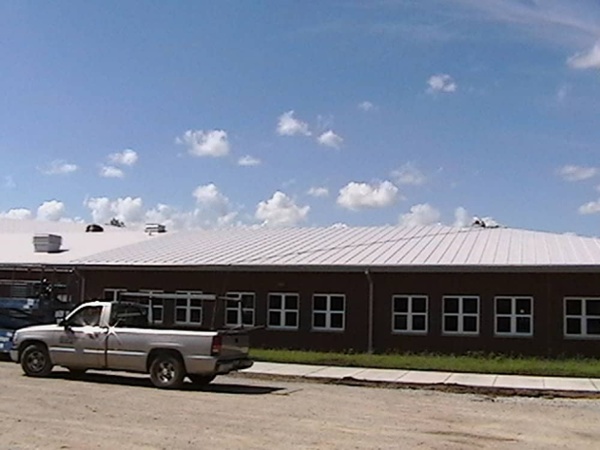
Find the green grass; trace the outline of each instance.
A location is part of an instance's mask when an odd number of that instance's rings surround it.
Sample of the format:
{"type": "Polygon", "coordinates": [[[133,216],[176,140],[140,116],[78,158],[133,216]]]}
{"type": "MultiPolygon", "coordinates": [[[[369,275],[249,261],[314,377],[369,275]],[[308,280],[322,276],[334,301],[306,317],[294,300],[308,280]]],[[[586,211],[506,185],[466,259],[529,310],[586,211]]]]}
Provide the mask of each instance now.
{"type": "Polygon", "coordinates": [[[251,349],[251,357],[257,361],[358,367],[425,370],[480,373],[509,374],[551,376],[582,377],[600,378],[600,360],[589,358],[563,358],[551,359],[491,354],[453,355],[429,354],[379,354],[314,352],[289,350],[251,349]]]}

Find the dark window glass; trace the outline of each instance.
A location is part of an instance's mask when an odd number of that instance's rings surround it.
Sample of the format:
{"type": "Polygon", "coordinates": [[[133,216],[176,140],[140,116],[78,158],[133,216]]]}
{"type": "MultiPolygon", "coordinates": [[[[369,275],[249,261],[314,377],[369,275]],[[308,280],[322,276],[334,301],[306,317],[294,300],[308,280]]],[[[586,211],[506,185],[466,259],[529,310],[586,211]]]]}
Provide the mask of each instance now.
{"type": "Polygon", "coordinates": [[[474,314],[478,313],[478,300],[475,298],[468,297],[470,298],[464,298],[463,301],[463,313],[474,314]]]}
{"type": "Polygon", "coordinates": [[[425,331],[426,329],[426,316],[424,315],[419,314],[417,315],[413,315],[413,321],[412,323],[413,327],[412,327],[414,331],[425,331]]]}
{"type": "Polygon", "coordinates": [[[326,311],[327,309],[327,299],[325,296],[317,295],[315,296],[314,297],[314,310],[319,311],[326,311]]]}
{"type": "Polygon", "coordinates": [[[253,325],[254,321],[254,312],[251,310],[244,310],[242,313],[243,320],[243,324],[246,325],[253,325]]]}
{"type": "Polygon", "coordinates": [[[156,307],[152,309],[152,318],[153,322],[162,322],[163,320],[163,309],[158,307],[156,307]]]}
{"type": "Polygon", "coordinates": [[[444,305],[444,312],[447,313],[458,313],[458,298],[452,297],[447,297],[449,298],[445,298],[444,305]]]}
{"type": "Polygon", "coordinates": [[[282,305],[282,299],[280,295],[270,295],[269,298],[269,308],[272,309],[281,309],[282,305]]]}
{"type": "Polygon", "coordinates": [[[269,315],[269,325],[272,326],[281,326],[281,314],[280,316],[279,312],[270,312],[269,315]]]}
{"type": "Polygon", "coordinates": [[[593,318],[595,319],[587,319],[587,334],[592,335],[600,335],[600,319],[593,318]]]}
{"type": "Polygon", "coordinates": [[[497,332],[500,333],[510,333],[511,331],[511,321],[509,317],[497,317],[497,332]]]}
{"type": "Polygon", "coordinates": [[[199,308],[197,307],[202,307],[202,300],[195,299],[197,300],[191,300],[191,306],[194,307],[199,308]]]}
{"type": "Polygon", "coordinates": [[[586,300],[586,315],[596,316],[600,316],[600,300],[586,300]]]}
{"type": "Polygon", "coordinates": [[[227,300],[227,308],[231,309],[239,307],[238,306],[238,302],[234,301],[227,300]]]}
{"type": "Polygon", "coordinates": [[[406,297],[395,297],[394,300],[394,312],[403,313],[409,312],[408,311],[408,298],[406,297]]]}
{"type": "Polygon", "coordinates": [[[427,299],[424,297],[414,297],[412,301],[412,312],[415,312],[422,313],[426,312],[427,299]]]}
{"type": "Polygon", "coordinates": [[[512,303],[510,298],[497,298],[496,303],[496,313],[499,314],[507,314],[507,315],[512,313],[512,303]]]}
{"type": "Polygon", "coordinates": [[[574,299],[570,299],[566,301],[566,315],[580,315],[582,314],[581,301],[582,300],[574,299]]]}
{"type": "Polygon", "coordinates": [[[314,327],[322,328],[326,326],[326,314],[324,313],[314,313],[314,327]]]}
{"type": "Polygon", "coordinates": [[[186,320],[186,311],[187,310],[178,308],[177,310],[176,308],[176,321],[181,322],[185,322],[186,320]]]}
{"type": "Polygon", "coordinates": [[[402,331],[406,331],[407,329],[407,316],[405,315],[395,315],[394,318],[394,330],[402,331]]]}
{"type": "Polygon", "coordinates": [[[331,328],[339,329],[343,329],[344,325],[343,324],[343,314],[337,313],[333,313],[335,314],[331,314],[331,328]]]}
{"type": "Polygon", "coordinates": [[[285,326],[288,326],[293,327],[297,326],[297,313],[295,312],[286,312],[285,315],[285,326]]]}
{"type": "Polygon", "coordinates": [[[331,297],[331,311],[344,311],[344,298],[345,297],[336,295],[331,297]]]}
{"type": "Polygon", "coordinates": [[[190,321],[196,323],[200,323],[201,321],[201,310],[197,309],[192,309],[190,312],[190,321]]]}
{"type": "Polygon", "coordinates": [[[297,309],[298,307],[298,297],[296,296],[286,296],[285,303],[286,310],[287,309],[297,309]]]}
{"type": "Polygon", "coordinates": [[[531,331],[531,319],[528,317],[517,317],[516,322],[516,332],[519,333],[525,333],[529,334],[531,331]]]}
{"type": "Polygon", "coordinates": [[[177,299],[176,302],[176,306],[185,307],[187,307],[187,299],[177,299]]]}
{"type": "Polygon", "coordinates": [[[528,298],[517,298],[516,301],[516,314],[530,315],[532,310],[531,308],[532,300],[528,298]]]}
{"type": "Polygon", "coordinates": [[[237,324],[238,322],[238,317],[237,310],[228,310],[227,313],[226,318],[226,322],[229,324],[237,324]]]}
{"type": "Polygon", "coordinates": [[[466,332],[476,332],[477,330],[477,318],[475,317],[463,317],[463,331],[466,332]]]}
{"type": "Polygon", "coordinates": [[[448,332],[454,332],[458,331],[458,317],[456,316],[448,316],[444,317],[444,330],[448,332]]]}
{"type": "Polygon", "coordinates": [[[241,296],[242,300],[242,304],[244,308],[253,308],[254,304],[254,295],[250,294],[245,294],[241,296]]]}
{"type": "Polygon", "coordinates": [[[568,318],[566,323],[567,329],[566,334],[575,335],[581,334],[581,321],[580,319],[568,318]]]}

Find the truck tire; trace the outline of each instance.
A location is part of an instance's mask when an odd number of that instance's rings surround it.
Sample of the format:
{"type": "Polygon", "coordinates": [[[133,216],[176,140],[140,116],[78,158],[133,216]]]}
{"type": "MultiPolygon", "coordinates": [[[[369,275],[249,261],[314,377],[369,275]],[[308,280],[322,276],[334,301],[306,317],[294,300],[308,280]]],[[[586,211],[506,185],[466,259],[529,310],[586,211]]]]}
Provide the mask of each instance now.
{"type": "Polygon", "coordinates": [[[180,358],[169,353],[159,353],[152,361],[150,368],[150,377],[152,382],[155,387],[167,389],[177,389],[182,386],[185,375],[185,371],[184,366],[180,358]]]}
{"type": "Polygon", "coordinates": [[[188,374],[188,377],[194,385],[199,386],[203,386],[207,385],[215,379],[216,375],[204,375],[192,374],[188,374]]]}
{"type": "Polygon", "coordinates": [[[32,377],[47,377],[51,372],[53,366],[49,356],[47,348],[43,344],[35,343],[27,346],[22,353],[20,358],[21,360],[21,367],[26,375],[32,377]]]}

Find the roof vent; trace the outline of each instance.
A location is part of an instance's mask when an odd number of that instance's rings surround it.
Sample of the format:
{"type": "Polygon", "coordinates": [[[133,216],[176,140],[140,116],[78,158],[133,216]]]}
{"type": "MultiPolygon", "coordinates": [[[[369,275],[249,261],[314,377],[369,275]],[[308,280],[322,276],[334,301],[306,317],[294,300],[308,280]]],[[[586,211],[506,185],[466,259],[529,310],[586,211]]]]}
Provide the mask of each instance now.
{"type": "Polygon", "coordinates": [[[86,232],[102,232],[104,231],[103,227],[97,224],[90,224],[86,226],[86,232]]]}
{"type": "Polygon", "coordinates": [[[160,233],[164,233],[167,231],[165,225],[156,223],[148,223],[150,224],[146,224],[144,231],[149,234],[160,233]]]}
{"type": "Polygon", "coordinates": [[[62,242],[62,238],[60,235],[48,234],[36,234],[33,239],[34,249],[35,253],[52,253],[59,252],[62,242]]]}

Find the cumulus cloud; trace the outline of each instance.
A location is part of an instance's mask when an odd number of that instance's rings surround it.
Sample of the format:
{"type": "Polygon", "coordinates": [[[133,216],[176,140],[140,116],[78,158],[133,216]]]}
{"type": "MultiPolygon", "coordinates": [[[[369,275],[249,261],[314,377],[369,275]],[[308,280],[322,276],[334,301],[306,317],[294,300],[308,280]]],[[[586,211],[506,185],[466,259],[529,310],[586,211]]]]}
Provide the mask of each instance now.
{"type": "Polygon", "coordinates": [[[277,133],[283,136],[288,136],[301,135],[310,136],[311,134],[307,123],[295,118],[294,116],[294,112],[295,111],[291,110],[284,113],[278,118],[277,133]]]}
{"type": "Polygon", "coordinates": [[[144,214],[143,203],[140,197],[133,198],[128,196],[124,198],[119,198],[112,200],[106,197],[102,197],[88,198],[83,205],[90,209],[93,220],[97,223],[108,223],[113,217],[123,222],[127,225],[134,224],[139,224],[143,222],[144,214]]]}
{"type": "Polygon", "coordinates": [[[329,195],[329,191],[327,188],[323,187],[312,187],[307,191],[308,195],[315,197],[326,197],[329,195]]]}
{"type": "Polygon", "coordinates": [[[38,208],[37,211],[37,220],[58,221],[62,219],[65,213],[65,207],[64,203],[56,200],[44,201],[38,208]]]}
{"type": "Polygon", "coordinates": [[[227,133],[223,130],[216,130],[205,131],[201,130],[188,130],[180,137],[175,138],[176,143],[187,146],[188,152],[190,155],[197,156],[223,157],[229,154],[230,146],[227,133]]]}
{"type": "Polygon", "coordinates": [[[427,203],[419,204],[413,205],[408,213],[401,215],[400,220],[400,224],[404,226],[421,226],[430,225],[439,222],[441,215],[439,211],[427,203]]]}
{"type": "Polygon", "coordinates": [[[600,42],[597,42],[589,51],[578,53],[568,58],[567,63],[570,67],[577,69],[600,69],[600,42]]]}
{"type": "Polygon", "coordinates": [[[261,160],[257,158],[253,157],[249,155],[245,155],[245,156],[239,158],[238,161],[238,165],[243,166],[256,166],[261,164],[261,160]]]}
{"type": "Polygon", "coordinates": [[[450,75],[446,74],[437,74],[431,76],[427,82],[428,86],[427,92],[430,93],[454,93],[457,89],[457,84],[450,75]]]}
{"type": "Polygon", "coordinates": [[[589,167],[573,165],[566,165],[558,170],[558,173],[564,180],[572,182],[585,180],[593,177],[598,174],[598,168],[594,167],[589,167]]]}
{"type": "Polygon", "coordinates": [[[358,107],[359,109],[366,112],[371,111],[375,108],[375,106],[372,102],[368,101],[364,101],[360,103],[359,102],[358,107]]]}
{"type": "Polygon", "coordinates": [[[398,169],[394,170],[391,174],[397,184],[420,186],[426,182],[426,177],[417,167],[410,163],[406,163],[398,169]]]}
{"type": "Polygon", "coordinates": [[[38,170],[47,175],[63,175],[72,173],[78,170],[78,166],[72,163],[68,163],[62,160],[55,160],[47,164],[49,165],[38,170]]]}
{"type": "Polygon", "coordinates": [[[0,212],[0,218],[4,218],[18,220],[26,220],[34,218],[31,210],[24,208],[14,208],[4,212],[0,212]]]}
{"type": "Polygon", "coordinates": [[[600,212],[600,200],[596,201],[592,201],[580,206],[578,209],[579,214],[586,215],[595,214],[600,212]]]}
{"type": "Polygon", "coordinates": [[[198,186],[192,194],[196,201],[198,208],[194,213],[200,221],[201,226],[207,227],[218,226],[222,226],[230,224],[234,221],[238,214],[238,212],[234,210],[228,197],[220,192],[216,185],[210,184],[198,186]]]}
{"type": "Polygon", "coordinates": [[[455,219],[453,225],[453,226],[458,227],[466,227],[471,225],[473,220],[471,216],[468,212],[464,207],[459,207],[455,209],[454,215],[455,219]]]}
{"type": "Polygon", "coordinates": [[[328,130],[320,135],[317,139],[318,143],[325,146],[338,149],[340,148],[343,142],[343,138],[341,137],[331,130],[328,130]]]}
{"type": "Polygon", "coordinates": [[[264,225],[271,226],[294,226],[306,219],[310,210],[310,206],[298,206],[292,199],[282,192],[276,191],[270,199],[260,202],[257,206],[255,216],[257,219],[262,221],[264,225]]]}
{"type": "Polygon", "coordinates": [[[373,184],[352,182],[349,183],[339,191],[339,195],[337,199],[337,203],[344,208],[351,210],[358,210],[368,208],[381,208],[389,206],[397,200],[398,196],[398,188],[388,180],[382,182],[373,184]]]}
{"type": "Polygon", "coordinates": [[[138,153],[131,149],[126,149],[121,152],[113,153],[108,156],[109,161],[113,164],[120,165],[131,166],[135,164],[138,160],[138,153]]]}
{"type": "Polygon", "coordinates": [[[119,168],[112,166],[101,165],[100,172],[99,171],[100,176],[107,178],[123,178],[125,175],[123,171],[119,168]]]}
{"type": "Polygon", "coordinates": [[[211,183],[206,185],[199,186],[194,190],[192,195],[196,199],[197,203],[204,205],[227,205],[229,201],[228,201],[227,197],[222,194],[215,185],[211,183]]]}

